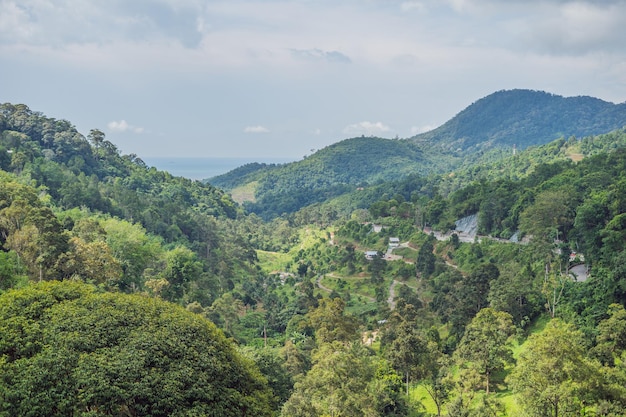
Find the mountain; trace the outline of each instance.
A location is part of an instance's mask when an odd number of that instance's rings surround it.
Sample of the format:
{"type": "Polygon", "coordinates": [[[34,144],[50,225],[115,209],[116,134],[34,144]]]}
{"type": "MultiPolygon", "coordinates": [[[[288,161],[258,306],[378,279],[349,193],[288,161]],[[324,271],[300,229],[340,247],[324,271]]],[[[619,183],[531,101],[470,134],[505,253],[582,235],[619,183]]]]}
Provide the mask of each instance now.
{"type": "Polygon", "coordinates": [[[329,146],[298,162],[280,165],[249,164],[223,175],[208,180],[213,185],[231,191],[236,200],[240,201],[244,200],[248,209],[267,219],[296,211],[313,203],[319,203],[350,191],[376,183],[394,180],[412,174],[426,175],[431,172],[442,172],[443,168],[456,163],[458,157],[434,151],[424,152],[420,146],[408,140],[393,140],[374,137],[359,137],[344,140],[329,146]],[[254,199],[236,198],[240,194],[254,194],[254,199]]]}
{"type": "Polygon", "coordinates": [[[503,149],[515,147],[522,149],[530,146],[548,143],[558,138],[581,137],[606,133],[626,126],[626,103],[615,104],[591,97],[564,97],[540,91],[524,90],[498,91],[473,103],[439,128],[408,139],[396,140],[368,137],[350,138],[329,146],[300,161],[284,165],[272,166],[259,164],[246,166],[208,181],[212,184],[237,194],[239,190],[245,190],[245,196],[237,200],[245,203],[248,209],[266,218],[276,217],[348,192],[365,185],[400,179],[412,175],[438,174],[500,158],[506,153],[503,149]]]}
{"type": "Polygon", "coordinates": [[[626,126],[626,103],[614,104],[589,96],[564,97],[540,91],[522,90],[509,90],[496,92],[477,101],[440,127],[412,138],[416,142],[437,146],[447,150],[475,151],[504,146],[510,147],[514,145],[519,149],[534,145],[543,144],[559,138],[573,136],[582,137],[604,133],[626,126]]]}

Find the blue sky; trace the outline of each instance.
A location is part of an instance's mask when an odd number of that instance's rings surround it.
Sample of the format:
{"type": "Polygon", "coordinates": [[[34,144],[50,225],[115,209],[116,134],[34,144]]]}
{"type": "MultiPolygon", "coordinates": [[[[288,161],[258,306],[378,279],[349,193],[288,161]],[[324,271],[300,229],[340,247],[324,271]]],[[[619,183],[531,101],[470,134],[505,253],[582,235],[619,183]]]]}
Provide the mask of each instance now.
{"type": "Polygon", "coordinates": [[[626,1],[618,0],[573,1],[557,0],[295,0],[289,1],[267,0],[0,0],[0,102],[23,103],[51,117],[70,120],[85,135],[93,128],[101,129],[124,153],[135,153],[142,157],[173,156],[279,158],[298,158],[342,139],[355,136],[408,137],[440,125],[474,101],[497,90],[519,88],[542,90],[565,96],[590,95],[615,103],[626,102],[626,1]]]}

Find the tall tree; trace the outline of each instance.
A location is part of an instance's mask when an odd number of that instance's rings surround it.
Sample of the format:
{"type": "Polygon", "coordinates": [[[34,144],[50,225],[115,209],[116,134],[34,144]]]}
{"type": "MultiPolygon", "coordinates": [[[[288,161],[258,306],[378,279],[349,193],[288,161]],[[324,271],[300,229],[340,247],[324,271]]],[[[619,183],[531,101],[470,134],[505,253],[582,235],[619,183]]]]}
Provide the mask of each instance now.
{"type": "Polygon", "coordinates": [[[334,342],[334,341],[347,342],[357,340],[359,336],[357,332],[358,328],[358,323],[354,317],[345,313],[345,302],[339,298],[332,299],[325,299],[320,300],[319,306],[315,309],[309,312],[307,316],[315,330],[315,336],[318,344],[334,342]]]}
{"type": "Polygon", "coordinates": [[[480,311],[468,325],[456,353],[459,359],[461,367],[472,369],[482,377],[486,393],[489,394],[492,381],[496,372],[504,369],[507,365],[512,363],[513,359],[509,339],[514,333],[515,329],[513,325],[511,314],[494,310],[490,308],[485,308],[480,311]]]}
{"type": "Polygon", "coordinates": [[[296,383],[294,393],[284,405],[281,413],[282,417],[311,417],[324,416],[367,417],[406,415],[407,406],[401,395],[402,380],[384,361],[379,359],[359,342],[346,344],[338,342],[324,343],[313,356],[314,365],[302,380],[296,383]]]}
{"type": "Polygon", "coordinates": [[[395,338],[387,350],[386,355],[394,367],[396,369],[403,374],[406,386],[406,394],[409,395],[409,386],[410,380],[416,380],[425,376],[425,371],[428,349],[427,341],[412,322],[404,321],[395,330],[395,338]]]}
{"type": "Polygon", "coordinates": [[[536,417],[550,416],[555,417],[570,415],[578,415],[584,408],[583,401],[593,390],[599,381],[597,365],[588,360],[585,356],[582,334],[571,325],[559,319],[552,319],[541,333],[537,333],[530,336],[524,349],[521,353],[515,368],[508,378],[509,384],[517,395],[520,404],[529,416],[536,417]]]}
{"type": "Polygon", "coordinates": [[[426,277],[430,276],[434,272],[435,268],[435,263],[434,246],[431,239],[428,239],[420,248],[417,256],[416,263],[416,268],[419,273],[426,277]]]}
{"type": "Polygon", "coordinates": [[[597,327],[598,333],[596,339],[596,345],[592,350],[593,355],[601,360],[605,364],[609,366],[614,366],[617,359],[621,357],[622,353],[626,350],[626,310],[621,304],[610,304],[608,311],[609,317],[599,323],[597,327]]]}

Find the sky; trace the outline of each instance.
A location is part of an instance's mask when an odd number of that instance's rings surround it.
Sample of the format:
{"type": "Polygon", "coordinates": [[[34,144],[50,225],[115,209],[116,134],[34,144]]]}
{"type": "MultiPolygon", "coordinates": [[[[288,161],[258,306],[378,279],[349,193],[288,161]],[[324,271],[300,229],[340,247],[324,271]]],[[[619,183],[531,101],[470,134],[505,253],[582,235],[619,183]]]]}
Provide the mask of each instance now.
{"type": "Polygon", "coordinates": [[[626,100],[626,0],[209,0],[0,0],[0,102],[22,103],[52,118],[69,120],[84,135],[97,128],[124,153],[134,153],[141,157],[207,157],[290,158],[297,160],[342,139],[364,135],[403,139],[439,126],[477,100],[496,91],[517,88],[540,90],[564,96],[588,95],[619,104],[626,100]]]}

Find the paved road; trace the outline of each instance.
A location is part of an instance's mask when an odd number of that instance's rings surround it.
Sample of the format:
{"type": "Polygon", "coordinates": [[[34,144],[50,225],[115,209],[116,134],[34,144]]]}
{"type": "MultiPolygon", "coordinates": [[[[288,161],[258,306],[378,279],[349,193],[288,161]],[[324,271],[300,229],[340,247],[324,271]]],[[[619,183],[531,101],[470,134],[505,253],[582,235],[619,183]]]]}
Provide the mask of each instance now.
{"type": "Polygon", "coordinates": [[[390,310],[392,311],[394,310],[396,305],[395,298],[395,286],[400,283],[399,282],[395,280],[393,280],[390,286],[389,291],[389,296],[387,300],[390,310]]]}
{"type": "Polygon", "coordinates": [[[585,264],[581,264],[573,267],[569,269],[569,272],[575,275],[578,282],[583,282],[587,280],[588,276],[588,272],[587,267],[585,264]]]}
{"type": "Polygon", "coordinates": [[[329,288],[324,286],[321,282],[321,281],[323,277],[322,275],[318,275],[317,280],[317,286],[321,289],[327,292],[331,293],[332,291],[333,290],[329,288]]]}

